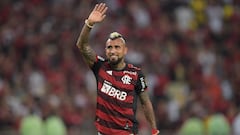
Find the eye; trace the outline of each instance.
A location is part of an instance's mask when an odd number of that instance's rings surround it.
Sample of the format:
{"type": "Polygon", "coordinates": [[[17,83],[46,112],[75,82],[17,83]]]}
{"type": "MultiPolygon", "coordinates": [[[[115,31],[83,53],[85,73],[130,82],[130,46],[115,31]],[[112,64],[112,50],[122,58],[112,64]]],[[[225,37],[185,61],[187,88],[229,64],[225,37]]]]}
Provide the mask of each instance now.
{"type": "Polygon", "coordinates": [[[117,45],[117,46],[114,47],[117,49],[119,49],[121,47],[117,45]]]}
{"type": "Polygon", "coordinates": [[[106,49],[111,49],[113,47],[111,46],[107,46],[106,49]]]}

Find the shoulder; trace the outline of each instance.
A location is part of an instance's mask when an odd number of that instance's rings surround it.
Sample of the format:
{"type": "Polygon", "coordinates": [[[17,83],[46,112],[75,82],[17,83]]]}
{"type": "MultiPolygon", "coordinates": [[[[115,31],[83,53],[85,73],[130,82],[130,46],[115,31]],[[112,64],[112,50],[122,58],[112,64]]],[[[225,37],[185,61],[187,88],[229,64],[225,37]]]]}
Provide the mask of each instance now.
{"type": "Polygon", "coordinates": [[[100,64],[101,65],[105,63],[106,64],[107,64],[107,60],[103,57],[98,55],[96,56],[96,60],[95,64],[100,64]]]}
{"type": "Polygon", "coordinates": [[[141,71],[141,68],[136,66],[132,64],[127,64],[128,68],[135,71],[141,71]]]}
{"type": "Polygon", "coordinates": [[[96,58],[96,60],[91,68],[92,70],[96,70],[97,72],[104,64],[105,62],[106,64],[106,60],[102,57],[97,55],[96,58]]]}
{"type": "Polygon", "coordinates": [[[141,68],[135,65],[131,64],[127,64],[127,70],[124,72],[128,72],[129,74],[133,74],[138,76],[139,77],[145,76],[144,75],[141,68]]]}
{"type": "Polygon", "coordinates": [[[97,56],[97,61],[104,61],[102,62],[106,61],[104,58],[98,55],[97,56]]]}

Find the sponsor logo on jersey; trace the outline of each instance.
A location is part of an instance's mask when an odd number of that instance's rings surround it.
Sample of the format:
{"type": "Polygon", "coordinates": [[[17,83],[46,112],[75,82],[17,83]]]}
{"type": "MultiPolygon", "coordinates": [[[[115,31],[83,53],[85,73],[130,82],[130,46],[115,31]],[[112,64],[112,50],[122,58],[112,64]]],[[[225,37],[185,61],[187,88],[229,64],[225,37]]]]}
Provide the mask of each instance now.
{"type": "Polygon", "coordinates": [[[138,73],[134,71],[123,71],[124,74],[129,74],[136,75],[138,73]]]}
{"type": "Polygon", "coordinates": [[[144,77],[141,77],[140,79],[142,87],[142,90],[143,92],[146,87],[146,85],[144,77]]]}
{"type": "Polygon", "coordinates": [[[127,93],[125,91],[121,91],[112,86],[110,82],[106,81],[105,80],[101,89],[101,93],[102,92],[112,97],[122,101],[126,100],[127,96],[127,93]]]}

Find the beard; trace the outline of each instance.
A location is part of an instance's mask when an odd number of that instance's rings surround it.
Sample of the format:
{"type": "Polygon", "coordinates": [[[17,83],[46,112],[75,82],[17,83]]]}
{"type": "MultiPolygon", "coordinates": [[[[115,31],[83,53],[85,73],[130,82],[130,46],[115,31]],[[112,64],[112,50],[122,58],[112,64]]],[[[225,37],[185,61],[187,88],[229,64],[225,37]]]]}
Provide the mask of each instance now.
{"type": "Polygon", "coordinates": [[[107,59],[110,65],[116,66],[117,65],[123,60],[123,57],[121,57],[117,59],[111,59],[109,58],[107,59]]]}

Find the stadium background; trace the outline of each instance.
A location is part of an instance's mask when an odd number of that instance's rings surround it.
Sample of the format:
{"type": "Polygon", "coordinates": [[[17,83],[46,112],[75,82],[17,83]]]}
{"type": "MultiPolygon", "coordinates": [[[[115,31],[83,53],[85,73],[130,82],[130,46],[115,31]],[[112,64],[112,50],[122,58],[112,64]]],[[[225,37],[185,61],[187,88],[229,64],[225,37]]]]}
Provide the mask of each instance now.
{"type": "MultiPolygon", "coordinates": [[[[90,42],[99,55],[104,56],[104,44],[109,33],[115,30],[123,34],[130,48],[126,60],[142,67],[146,75],[149,87],[149,92],[153,101],[158,127],[164,135],[175,135],[181,132],[185,135],[189,132],[204,132],[204,135],[210,134],[216,130],[225,135],[239,135],[240,119],[240,26],[240,0],[128,0],[109,0],[103,1],[87,0],[0,0],[0,135],[17,135],[22,131],[21,126],[23,119],[34,114],[43,125],[52,112],[64,122],[64,127],[60,127],[63,133],[66,127],[67,135],[91,135],[95,134],[94,122],[96,87],[93,75],[83,62],[75,44],[81,28],[85,20],[96,2],[106,2],[109,8],[106,19],[100,24],[96,25],[91,34],[90,42]],[[196,127],[182,127],[188,121],[195,122],[196,127]],[[215,124],[210,124],[211,118],[219,118],[215,124]]],[[[146,135],[150,132],[142,113],[137,112],[140,123],[140,135],[146,135]]],[[[41,131],[41,127],[33,126],[36,135],[41,131]]]]}

